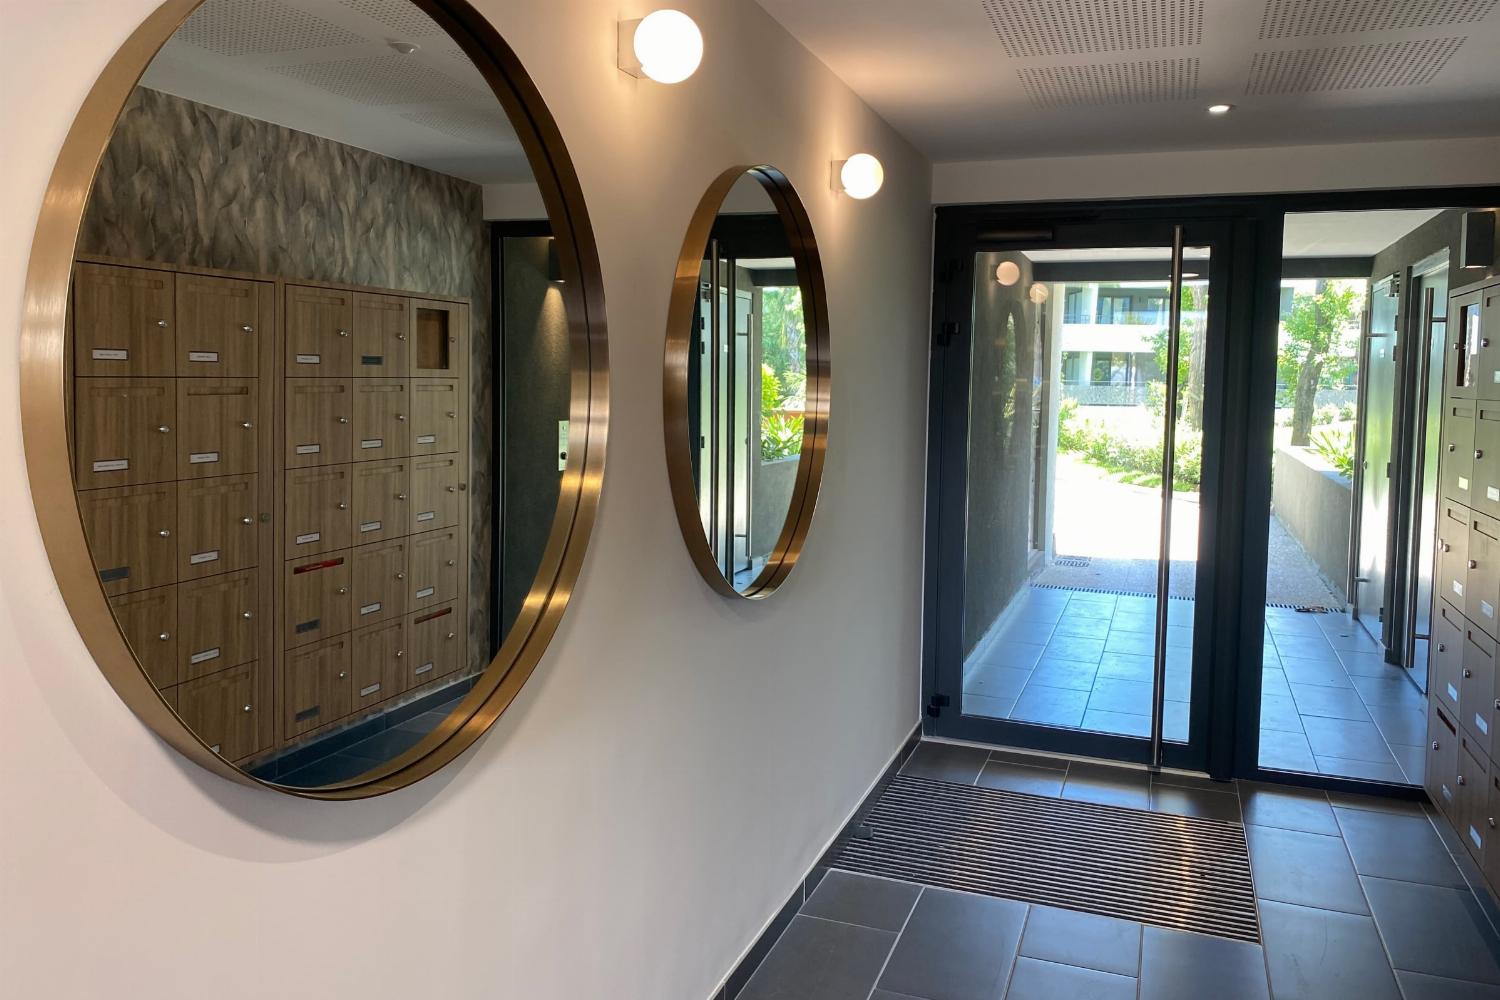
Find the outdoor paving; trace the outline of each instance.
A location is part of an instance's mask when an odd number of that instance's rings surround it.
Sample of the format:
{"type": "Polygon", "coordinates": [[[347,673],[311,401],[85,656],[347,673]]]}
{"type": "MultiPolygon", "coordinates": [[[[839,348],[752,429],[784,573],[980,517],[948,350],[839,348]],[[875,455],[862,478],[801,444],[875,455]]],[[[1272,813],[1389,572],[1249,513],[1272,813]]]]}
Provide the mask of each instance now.
{"type": "MultiPolygon", "coordinates": [[[[982,642],[964,665],[963,713],[1056,727],[1141,737],[1150,735],[1155,598],[1033,586],[1021,593],[1004,616],[1004,624],[982,642]]],[[[1403,669],[1384,663],[1377,643],[1349,616],[1267,608],[1263,666],[1260,766],[1414,785],[1422,782],[1425,699],[1403,669]]],[[[1186,740],[1190,694],[1194,603],[1188,599],[1169,601],[1164,733],[1168,740],[1186,740]]]]}

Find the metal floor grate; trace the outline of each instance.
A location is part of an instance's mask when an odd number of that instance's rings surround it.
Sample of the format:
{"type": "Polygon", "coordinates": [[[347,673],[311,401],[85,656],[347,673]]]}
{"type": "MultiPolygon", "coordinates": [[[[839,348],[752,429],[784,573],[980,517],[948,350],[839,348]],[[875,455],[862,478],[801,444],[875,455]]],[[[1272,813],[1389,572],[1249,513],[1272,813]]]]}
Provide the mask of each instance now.
{"type": "Polygon", "coordinates": [[[893,779],[863,822],[868,834],[845,842],[833,866],[849,871],[1117,917],[1154,925],[1258,943],[1261,938],[1244,828],[1237,823],[1031,795],[900,775],[893,779]]]}

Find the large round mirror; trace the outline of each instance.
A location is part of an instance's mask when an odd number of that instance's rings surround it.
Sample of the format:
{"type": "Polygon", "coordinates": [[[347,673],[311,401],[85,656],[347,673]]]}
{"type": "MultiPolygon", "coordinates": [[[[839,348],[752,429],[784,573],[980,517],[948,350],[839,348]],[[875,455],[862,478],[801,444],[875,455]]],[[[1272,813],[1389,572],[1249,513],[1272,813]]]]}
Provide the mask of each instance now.
{"type": "Polygon", "coordinates": [[[822,271],[808,216],[787,178],[774,168],[763,166],[729,170],[710,188],[693,219],[678,266],[670,314],[666,356],[664,406],[667,457],[676,513],[692,558],[709,585],[728,595],[760,599],[775,591],[791,571],[801,552],[819,490],[826,442],[829,393],[829,347],[822,271]]]}
{"type": "Polygon", "coordinates": [[[504,710],[536,664],[571,592],[593,517],[603,466],[605,371],[602,295],[594,243],[574,172],[541,98],[495,30],[463,0],[178,0],[164,4],[115,57],[88,99],[58,163],[33,252],[23,364],[28,466],[50,557],[79,629],[112,684],[161,736],[200,763],[227,776],[326,799],[378,794],[426,775],[464,750],[504,710]],[[518,201],[493,192],[529,191],[548,218],[496,220],[485,205],[518,201]]]}

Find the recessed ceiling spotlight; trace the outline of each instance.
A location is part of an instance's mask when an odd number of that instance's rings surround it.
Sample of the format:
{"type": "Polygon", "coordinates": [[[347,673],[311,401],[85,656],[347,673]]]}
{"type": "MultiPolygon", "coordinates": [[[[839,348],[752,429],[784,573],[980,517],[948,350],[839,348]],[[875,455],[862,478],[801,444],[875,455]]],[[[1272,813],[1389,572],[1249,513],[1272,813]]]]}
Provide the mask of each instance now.
{"type": "Polygon", "coordinates": [[[415,44],[406,42],[393,41],[389,43],[390,47],[400,54],[405,55],[409,55],[418,51],[419,46],[415,44]]]}
{"type": "Polygon", "coordinates": [[[1207,110],[1211,115],[1223,115],[1227,114],[1234,109],[1234,105],[1225,103],[1210,105],[1207,110]]]}

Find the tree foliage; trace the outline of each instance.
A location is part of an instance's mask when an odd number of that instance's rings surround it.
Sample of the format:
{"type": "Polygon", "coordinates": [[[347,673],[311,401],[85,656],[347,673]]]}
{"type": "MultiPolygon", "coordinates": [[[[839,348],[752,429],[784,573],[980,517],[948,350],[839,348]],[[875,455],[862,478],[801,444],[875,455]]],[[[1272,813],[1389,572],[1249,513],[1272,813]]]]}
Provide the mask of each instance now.
{"type": "Polygon", "coordinates": [[[1320,279],[1313,294],[1296,293],[1282,322],[1283,336],[1278,355],[1278,383],[1285,387],[1282,394],[1290,395],[1293,409],[1291,444],[1309,446],[1318,389],[1347,379],[1353,364],[1353,322],[1362,306],[1359,288],[1351,285],[1335,285],[1324,279],[1320,279]]]}

